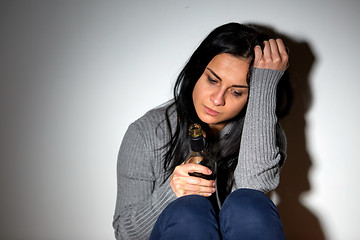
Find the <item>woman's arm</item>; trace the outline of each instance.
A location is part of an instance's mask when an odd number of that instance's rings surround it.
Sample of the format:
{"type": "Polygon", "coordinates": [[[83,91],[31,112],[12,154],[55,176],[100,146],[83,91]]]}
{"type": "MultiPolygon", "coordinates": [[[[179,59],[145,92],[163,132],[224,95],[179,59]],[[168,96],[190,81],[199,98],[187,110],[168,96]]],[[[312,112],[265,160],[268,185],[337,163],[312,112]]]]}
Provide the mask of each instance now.
{"type": "Polygon", "coordinates": [[[163,179],[156,170],[161,162],[161,157],[159,152],[157,154],[155,146],[158,140],[155,136],[154,126],[146,126],[149,121],[142,121],[141,124],[137,122],[130,125],[124,137],[120,148],[117,165],[118,185],[118,189],[116,206],[113,224],[115,232],[116,239],[147,239],[149,236],[157,218],[166,206],[176,198],[167,181],[163,184],[163,179]],[[153,134],[146,133],[151,130],[153,134]]]}
{"type": "Polygon", "coordinates": [[[265,192],[271,191],[277,187],[279,183],[279,171],[284,159],[283,147],[286,147],[283,134],[281,139],[276,133],[283,131],[277,131],[279,127],[276,114],[276,91],[278,83],[288,65],[288,57],[284,45],[280,39],[276,40],[272,40],[266,41],[263,53],[259,46],[255,47],[255,58],[250,85],[250,91],[248,105],[244,123],[239,155],[238,164],[235,170],[235,189],[240,188],[247,188],[256,189],[265,192]]]}

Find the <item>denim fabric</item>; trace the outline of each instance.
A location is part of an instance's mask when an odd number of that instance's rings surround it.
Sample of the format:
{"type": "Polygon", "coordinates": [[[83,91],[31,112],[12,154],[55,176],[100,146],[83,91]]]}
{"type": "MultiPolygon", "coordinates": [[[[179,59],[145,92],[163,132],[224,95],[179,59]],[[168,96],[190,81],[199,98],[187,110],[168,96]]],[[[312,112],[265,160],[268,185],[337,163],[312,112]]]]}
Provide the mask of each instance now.
{"type": "Polygon", "coordinates": [[[172,202],[161,214],[156,222],[149,240],[160,240],[169,239],[173,240],[184,239],[207,239],[205,240],[220,239],[226,240],[243,239],[250,240],[254,239],[279,240],[285,239],[283,228],[278,212],[274,204],[266,195],[259,191],[248,189],[238,189],[229,195],[225,201],[218,216],[207,198],[197,195],[193,195],[181,197],[172,202]]]}

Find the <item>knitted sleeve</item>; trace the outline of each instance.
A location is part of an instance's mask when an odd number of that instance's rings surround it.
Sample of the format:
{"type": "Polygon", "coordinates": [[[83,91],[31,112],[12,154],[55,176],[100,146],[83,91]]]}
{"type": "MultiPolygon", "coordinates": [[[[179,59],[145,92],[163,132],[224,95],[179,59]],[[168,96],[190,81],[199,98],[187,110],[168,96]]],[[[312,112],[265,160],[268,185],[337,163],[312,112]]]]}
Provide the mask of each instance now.
{"type": "Polygon", "coordinates": [[[280,168],[284,160],[286,143],[285,136],[281,128],[277,123],[276,108],[276,95],[277,85],[284,72],[280,71],[267,69],[261,69],[253,68],[252,73],[248,105],[245,117],[239,153],[238,164],[234,173],[235,182],[234,189],[243,188],[249,188],[259,190],[265,192],[271,191],[277,187],[279,183],[279,176],[280,168]]]}
{"type": "Polygon", "coordinates": [[[168,183],[163,183],[162,178],[154,166],[160,161],[154,150],[152,142],[156,142],[155,135],[148,133],[155,128],[146,121],[142,121],[142,123],[136,122],[130,125],[124,137],[120,148],[117,165],[118,187],[116,206],[113,224],[115,232],[116,239],[123,239],[127,240],[136,239],[148,239],[157,218],[167,205],[176,198],[168,183]]]}

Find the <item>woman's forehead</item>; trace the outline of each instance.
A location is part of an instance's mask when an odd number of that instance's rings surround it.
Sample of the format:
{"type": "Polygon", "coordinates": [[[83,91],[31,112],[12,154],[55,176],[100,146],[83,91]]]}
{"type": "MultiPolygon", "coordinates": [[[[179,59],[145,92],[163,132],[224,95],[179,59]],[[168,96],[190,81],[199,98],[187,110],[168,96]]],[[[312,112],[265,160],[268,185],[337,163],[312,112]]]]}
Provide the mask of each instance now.
{"type": "Polygon", "coordinates": [[[234,81],[239,83],[243,83],[246,82],[250,64],[250,61],[245,60],[226,53],[216,55],[209,63],[207,66],[207,69],[212,72],[215,76],[221,80],[227,80],[234,81]]]}

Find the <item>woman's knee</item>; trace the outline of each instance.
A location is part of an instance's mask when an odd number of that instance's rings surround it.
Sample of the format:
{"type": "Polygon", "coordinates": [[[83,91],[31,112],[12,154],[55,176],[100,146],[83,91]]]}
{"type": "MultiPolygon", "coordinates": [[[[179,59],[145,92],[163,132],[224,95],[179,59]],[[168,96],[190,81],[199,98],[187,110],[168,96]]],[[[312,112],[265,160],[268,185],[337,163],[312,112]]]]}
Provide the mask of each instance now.
{"type": "Polygon", "coordinates": [[[283,233],[282,224],[277,210],[272,201],[263,193],[259,191],[250,189],[239,189],[230,194],[224,203],[220,213],[220,225],[222,232],[233,234],[243,234],[249,238],[252,234],[256,238],[255,234],[267,233],[282,237],[283,233]],[[233,226],[235,222],[237,226],[233,226]]]}
{"type": "Polygon", "coordinates": [[[268,211],[277,213],[277,209],[273,203],[265,194],[260,191],[251,189],[238,189],[229,195],[224,203],[222,208],[222,212],[234,213],[237,212],[246,213],[261,214],[268,211]]]}

